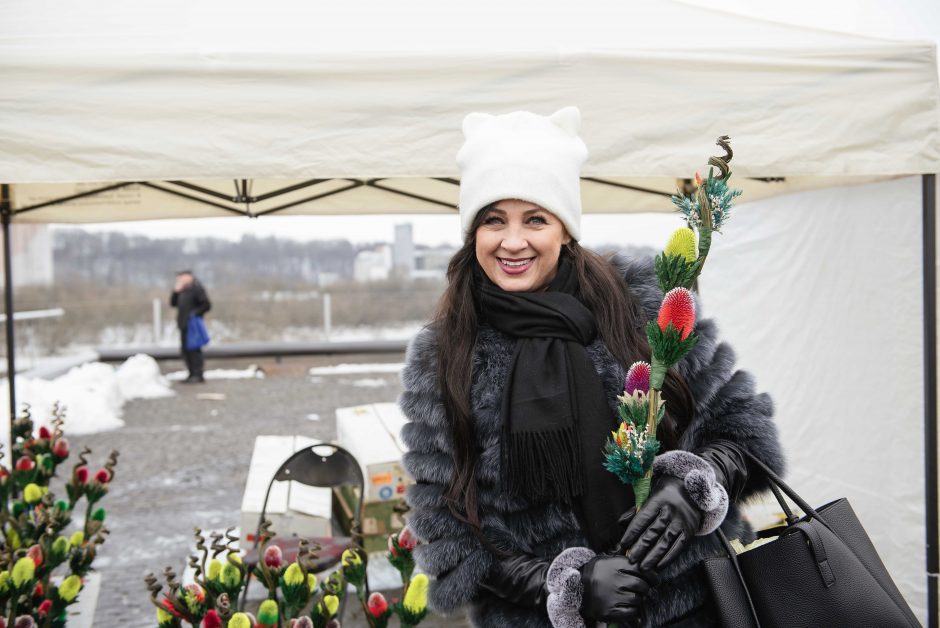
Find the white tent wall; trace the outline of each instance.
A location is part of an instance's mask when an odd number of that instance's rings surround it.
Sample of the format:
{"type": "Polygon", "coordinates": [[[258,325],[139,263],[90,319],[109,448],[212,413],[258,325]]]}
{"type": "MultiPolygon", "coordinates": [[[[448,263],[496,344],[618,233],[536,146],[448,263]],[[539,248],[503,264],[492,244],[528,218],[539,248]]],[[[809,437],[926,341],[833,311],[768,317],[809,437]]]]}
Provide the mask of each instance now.
{"type": "Polygon", "coordinates": [[[724,338],[736,348],[740,366],[755,374],[759,390],[770,392],[775,402],[776,418],[789,463],[787,477],[790,484],[814,506],[847,496],[899,587],[921,620],[926,623],[924,484],[923,339],[921,217],[921,177],[908,177],[869,185],[803,192],[741,205],[722,234],[716,236],[701,283],[703,316],[715,316],[724,338]]]}

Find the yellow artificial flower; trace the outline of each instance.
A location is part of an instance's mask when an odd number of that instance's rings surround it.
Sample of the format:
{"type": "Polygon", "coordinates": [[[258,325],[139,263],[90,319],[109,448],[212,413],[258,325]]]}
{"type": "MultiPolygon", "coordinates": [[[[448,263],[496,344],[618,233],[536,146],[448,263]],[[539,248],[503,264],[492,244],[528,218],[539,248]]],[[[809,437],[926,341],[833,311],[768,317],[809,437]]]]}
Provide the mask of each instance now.
{"type": "Polygon", "coordinates": [[[678,256],[682,257],[688,262],[693,262],[697,257],[695,234],[689,227],[683,227],[675,231],[672,235],[664,251],[666,256],[678,256]]]}
{"type": "Polygon", "coordinates": [[[362,564],[362,559],[358,552],[352,549],[348,549],[343,552],[341,559],[342,565],[345,567],[353,566],[362,564]]]}
{"type": "Polygon", "coordinates": [[[304,574],[299,564],[295,562],[288,566],[284,573],[283,578],[286,585],[295,586],[302,584],[304,581],[304,574]]]}
{"type": "Polygon", "coordinates": [[[156,610],[158,625],[162,625],[165,623],[171,622],[175,619],[170,613],[159,607],[157,607],[156,610]]]}
{"type": "Polygon", "coordinates": [[[208,571],[207,576],[209,580],[215,582],[219,580],[220,576],[223,566],[221,562],[217,559],[212,559],[209,564],[207,571],[208,571]]]}
{"type": "Polygon", "coordinates": [[[76,598],[82,586],[81,580],[77,575],[73,574],[64,579],[58,588],[59,597],[66,602],[70,602],[76,598]]]}
{"type": "Polygon", "coordinates": [[[312,573],[307,573],[307,581],[308,587],[310,591],[314,591],[317,585],[317,579],[316,575],[312,573]]]}
{"type": "Polygon", "coordinates": [[[12,570],[12,580],[15,587],[20,588],[32,581],[35,574],[35,564],[31,558],[27,557],[23,557],[16,561],[12,570]]]}
{"type": "Polygon", "coordinates": [[[84,541],[84,535],[83,531],[75,531],[71,536],[69,540],[70,543],[73,547],[82,545],[84,541]]]}
{"type": "Polygon", "coordinates": [[[428,577],[424,574],[418,574],[412,579],[404,598],[403,605],[407,610],[413,614],[418,614],[424,611],[427,607],[427,599],[429,582],[428,577]]]}
{"type": "Polygon", "coordinates": [[[10,571],[5,570],[0,573],[0,592],[5,592],[9,590],[10,582],[10,571]]]}
{"type": "Polygon", "coordinates": [[[327,612],[328,616],[332,617],[337,612],[339,605],[339,599],[334,595],[325,595],[322,601],[323,605],[327,612]]]}
{"type": "Polygon", "coordinates": [[[250,619],[248,617],[245,613],[235,613],[230,619],[228,623],[228,628],[252,628],[250,619]]]}
{"type": "Polygon", "coordinates": [[[234,564],[227,563],[221,568],[220,577],[221,583],[227,588],[235,588],[241,583],[242,575],[238,568],[234,564]]]}
{"type": "Polygon", "coordinates": [[[43,494],[41,489],[36,483],[29,483],[24,488],[23,495],[25,502],[31,505],[39,502],[43,494]]]}

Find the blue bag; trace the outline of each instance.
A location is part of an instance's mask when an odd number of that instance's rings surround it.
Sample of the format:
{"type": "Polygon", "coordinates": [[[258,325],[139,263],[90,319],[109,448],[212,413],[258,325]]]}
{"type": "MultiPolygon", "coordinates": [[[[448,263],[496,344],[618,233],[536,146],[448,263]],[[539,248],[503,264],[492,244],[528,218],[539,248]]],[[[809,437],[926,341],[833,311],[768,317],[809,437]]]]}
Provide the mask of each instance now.
{"type": "Polygon", "coordinates": [[[186,349],[190,351],[197,350],[208,344],[210,340],[208,332],[202,317],[197,315],[193,315],[188,320],[186,336],[186,349]]]}

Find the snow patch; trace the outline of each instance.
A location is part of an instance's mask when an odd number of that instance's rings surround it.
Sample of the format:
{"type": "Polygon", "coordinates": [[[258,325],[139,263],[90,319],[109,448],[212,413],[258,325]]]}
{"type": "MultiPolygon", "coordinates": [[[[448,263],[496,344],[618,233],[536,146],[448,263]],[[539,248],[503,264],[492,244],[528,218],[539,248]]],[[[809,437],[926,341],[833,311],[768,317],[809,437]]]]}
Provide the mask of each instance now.
{"type": "MultiPolygon", "coordinates": [[[[204,372],[204,379],[209,380],[251,379],[262,379],[265,377],[264,372],[258,365],[252,365],[245,369],[215,369],[204,372]]],[[[188,372],[184,371],[175,371],[166,375],[166,378],[171,381],[180,381],[185,380],[188,376],[188,372]]]]}
{"type": "Polygon", "coordinates": [[[382,387],[390,385],[389,382],[384,379],[378,378],[363,378],[351,382],[351,386],[362,387],[382,387]]]}
{"type": "MultiPolygon", "coordinates": [[[[131,399],[165,397],[175,394],[161,375],[155,361],[150,356],[138,355],[129,359],[117,369],[106,363],[90,362],[71,369],[65,374],[53,380],[17,377],[17,403],[19,408],[28,403],[35,426],[50,425],[53,409],[56,403],[65,408],[65,421],[64,428],[67,434],[86,434],[115,429],[123,426],[122,414],[125,402],[131,399]]],[[[9,420],[8,387],[2,385],[0,417],[4,422],[9,420]]]]}
{"type": "Polygon", "coordinates": [[[344,363],[338,365],[319,367],[312,367],[307,373],[312,376],[333,375],[363,374],[366,373],[399,373],[404,367],[404,363],[344,363]]]}

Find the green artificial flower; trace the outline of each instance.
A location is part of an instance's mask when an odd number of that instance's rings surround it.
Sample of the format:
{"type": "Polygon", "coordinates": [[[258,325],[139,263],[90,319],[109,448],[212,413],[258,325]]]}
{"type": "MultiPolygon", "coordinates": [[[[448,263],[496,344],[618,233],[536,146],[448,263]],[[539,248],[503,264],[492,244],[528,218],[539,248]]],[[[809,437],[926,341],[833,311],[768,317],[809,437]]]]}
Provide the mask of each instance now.
{"type": "Polygon", "coordinates": [[[73,574],[65,578],[58,588],[58,594],[61,599],[67,603],[71,602],[76,598],[82,587],[81,579],[77,575],[73,574]]]}
{"type": "Polygon", "coordinates": [[[228,563],[221,568],[220,578],[221,584],[226,588],[231,590],[240,586],[242,579],[241,571],[235,565],[228,563]]]}
{"type": "Polygon", "coordinates": [[[103,522],[106,516],[106,512],[104,508],[97,508],[92,514],[92,519],[96,521],[103,522]]]}
{"type": "Polygon", "coordinates": [[[69,540],[64,537],[60,536],[55,539],[52,545],[52,555],[57,561],[61,561],[67,554],[69,552],[70,546],[69,540]]]}
{"type": "Polygon", "coordinates": [[[75,531],[71,536],[69,540],[70,544],[74,547],[81,546],[84,542],[84,535],[83,531],[75,531]]]}
{"type": "Polygon", "coordinates": [[[279,615],[277,602],[274,600],[268,599],[261,602],[258,612],[258,623],[265,625],[272,625],[277,624],[279,615]]]}
{"type": "Polygon", "coordinates": [[[12,570],[12,579],[13,583],[16,588],[22,588],[30,583],[33,579],[35,575],[35,564],[31,558],[27,557],[23,557],[16,561],[12,570]]]}
{"type": "Polygon", "coordinates": [[[0,593],[4,593],[8,591],[10,587],[10,572],[7,570],[3,570],[5,571],[0,572],[0,593]]]}

